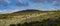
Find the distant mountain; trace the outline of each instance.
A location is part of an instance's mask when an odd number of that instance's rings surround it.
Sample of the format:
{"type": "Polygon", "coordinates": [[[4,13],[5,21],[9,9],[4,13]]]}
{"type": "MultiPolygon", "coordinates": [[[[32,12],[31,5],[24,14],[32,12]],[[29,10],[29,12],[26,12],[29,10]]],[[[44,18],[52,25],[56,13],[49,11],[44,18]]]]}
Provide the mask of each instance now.
{"type": "Polygon", "coordinates": [[[41,10],[30,9],[26,9],[28,10],[25,10],[14,12],[15,13],[27,12],[40,12],[41,10]]]}
{"type": "Polygon", "coordinates": [[[30,12],[35,11],[39,11],[41,10],[30,9],[26,9],[28,10],[23,10],[20,12],[30,12]]]}
{"type": "Polygon", "coordinates": [[[18,13],[26,13],[24,12],[29,13],[27,12],[31,13],[35,12],[33,13],[38,12],[50,12],[54,11],[55,12],[59,11],[60,13],[60,10],[55,10],[49,11],[45,10],[47,11],[41,10],[31,9],[27,9],[25,10],[14,12],[11,14],[18,13]]]}

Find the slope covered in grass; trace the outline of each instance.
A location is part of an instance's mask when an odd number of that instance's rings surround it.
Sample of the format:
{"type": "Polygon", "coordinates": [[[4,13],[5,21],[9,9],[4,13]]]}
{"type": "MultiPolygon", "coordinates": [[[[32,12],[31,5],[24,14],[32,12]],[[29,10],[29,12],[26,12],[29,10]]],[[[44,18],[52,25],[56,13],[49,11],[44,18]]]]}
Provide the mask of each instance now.
{"type": "MultiPolygon", "coordinates": [[[[10,24],[14,24],[17,25],[19,23],[19,24],[24,24],[26,22],[28,23],[29,26],[30,22],[32,22],[35,23],[35,24],[32,24],[32,26],[38,26],[38,24],[40,24],[40,22],[42,22],[41,24],[43,24],[47,26],[46,24],[50,24],[50,20],[52,20],[51,22],[54,22],[53,24],[55,23],[54,20],[57,20],[60,17],[60,11],[38,11],[38,10],[30,11],[30,10],[29,11],[27,10],[27,11],[19,11],[19,12],[11,13],[11,14],[0,14],[0,26],[9,26],[10,24]],[[37,24],[35,22],[38,21],[39,23],[37,23],[37,24]],[[43,21],[43,20],[48,20],[48,21],[43,21]],[[50,20],[48,20],[49,18],[50,20]],[[46,22],[48,22],[46,23],[46,22]],[[35,24],[36,24],[36,25],[35,24]]],[[[25,26],[25,25],[24,25],[25,26]]],[[[40,26],[40,25],[39,26],[40,26]]],[[[57,25],[58,26],[58,25],[57,25]]]]}

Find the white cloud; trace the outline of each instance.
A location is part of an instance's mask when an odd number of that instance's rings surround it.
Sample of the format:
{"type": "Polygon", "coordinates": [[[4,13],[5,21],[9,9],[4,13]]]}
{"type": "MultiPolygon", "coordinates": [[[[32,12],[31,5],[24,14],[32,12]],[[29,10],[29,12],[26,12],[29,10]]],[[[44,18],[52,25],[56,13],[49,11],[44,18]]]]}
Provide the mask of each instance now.
{"type": "Polygon", "coordinates": [[[12,2],[9,0],[3,0],[8,4],[10,4],[12,2]]]}
{"type": "Polygon", "coordinates": [[[14,10],[0,10],[0,14],[4,14],[11,13],[18,11],[20,11],[16,9],[14,10]]]}
{"type": "Polygon", "coordinates": [[[9,0],[0,0],[0,4],[8,4],[12,2],[9,0]]]}
{"type": "MultiPolygon", "coordinates": [[[[53,2],[51,5],[50,3],[42,4],[42,3],[34,3],[34,2],[31,2],[29,0],[27,1],[27,0],[17,0],[17,2],[19,2],[19,5],[20,5],[20,3],[23,4],[23,5],[26,4],[26,2],[28,2],[29,4],[28,6],[24,6],[22,7],[22,6],[13,6],[12,4],[11,6],[8,6],[4,9],[4,7],[2,7],[4,10],[0,10],[0,12],[1,14],[5,14],[5,13],[12,13],[12,12],[21,11],[21,10],[25,10],[25,9],[38,9],[38,10],[57,10],[58,8],[60,8],[60,7],[57,7],[57,8],[55,6],[53,6],[56,3],[56,1],[53,2]],[[29,2],[28,1],[29,1],[29,2]],[[6,9],[7,8],[7,9],[6,9]],[[55,9],[56,8],[56,9],[55,9]]],[[[11,3],[11,1],[8,0],[4,0],[4,2],[8,3],[8,4],[11,3]]],[[[13,4],[14,2],[12,2],[13,4]]]]}
{"type": "Polygon", "coordinates": [[[24,2],[23,0],[18,0],[18,3],[19,1],[22,5],[24,2]]]}
{"type": "Polygon", "coordinates": [[[16,0],[21,3],[25,3],[29,1],[30,0],[16,0]]]}

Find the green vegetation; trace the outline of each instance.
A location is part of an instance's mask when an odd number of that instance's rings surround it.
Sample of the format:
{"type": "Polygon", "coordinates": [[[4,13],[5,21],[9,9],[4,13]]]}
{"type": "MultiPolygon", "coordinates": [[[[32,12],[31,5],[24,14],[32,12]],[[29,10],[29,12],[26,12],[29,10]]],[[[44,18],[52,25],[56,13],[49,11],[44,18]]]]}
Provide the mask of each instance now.
{"type": "MultiPolygon", "coordinates": [[[[0,14],[0,23],[2,23],[2,21],[5,21],[6,22],[6,24],[10,24],[9,26],[60,26],[60,11],[38,11],[36,10],[36,11],[19,11],[19,12],[11,13],[11,14],[0,14]],[[23,24],[19,23],[21,21],[22,22],[25,21],[23,24]],[[16,21],[18,22],[17,24],[15,24],[16,23],[16,21]],[[39,21],[39,20],[42,20],[42,21],[39,21]],[[19,19],[20,21],[18,22],[19,19]],[[14,17],[15,15],[16,17],[14,17]],[[36,21],[38,19],[38,21],[36,21]],[[32,15],[32,14],[34,14],[32,15]],[[39,15],[37,16],[37,15],[39,15]],[[1,20],[3,20],[1,21],[1,20]],[[29,21],[31,21],[29,22],[29,21]],[[26,16],[27,15],[27,16],[26,16]],[[29,15],[29,16],[28,15],[29,15]],[[27,18],[28,17],[28,18],[27,18]],[[20,18],[20,19],[19,18],[20,18]],[[26,18],[26,19],[25,18],[26,18]],[[23,19],[23,20],[22,19],[23,19]],[[22,20],[22,21],[21,20],[22,20]],[[27,21],[26,21],[27,20],[27,21]],[[32,20],[32,21],[31,20],[32,20]],[[11,23],[11,24],[10,23],[11,23]]],[[[5,24],[4,22],[3,24],[5,24]]]]}
{"type": "MultiPolygon", "coordinates": [[[[58,15],[58,14],[60,14],[59,12],[50,15],[51,17],[52,15],[54,16],[53,18],[49,18],[47,20],[44,19],[43,21],[40,22],[40,21],[29,22],[28,24],[27,22],[24,23],[22,24],[19,23],[14,25],[14,26],[60,26],[60,15],[58,15]],[[54,18],[54,17],[57,17],[57,18],[54,18]],[[57,15],[56,15],[57,14],[57,15]]],[[[11,24],[10,24],[11,25],[11,24]]],[[[13,26],[13,25],[12,25],[13,26]]]]}
{"type": "Polygon", "coordinates": [[[22,24],[19,23],[15,25],[11,25],[10,23],[10,26],[60,26],[60,15],[58,19],[50,19],[44,20],[41,22],[37,21],[33,22],[28,22],[30,23],[24,22],[26,23],[22,24]]]}

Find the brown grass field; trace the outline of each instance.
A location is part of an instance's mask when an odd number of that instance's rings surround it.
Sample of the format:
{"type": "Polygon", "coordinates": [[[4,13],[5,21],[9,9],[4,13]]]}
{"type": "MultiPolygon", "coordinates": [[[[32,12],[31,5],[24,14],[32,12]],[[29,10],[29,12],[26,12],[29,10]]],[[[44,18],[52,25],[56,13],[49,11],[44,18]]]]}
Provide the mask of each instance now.
{"type": "Polygon", "coordinates": [[[31,12],[33,11],[29,12],[17,12],[9,14],[0,14],[0,26],[56,26],[60,26],[60,18],[59,20],[60,16],[60,11],[37,11],[31,12]],[[54,22],[57,21],[59,22],[54,22]],[[50,25],[50,23],[51,23],[51,24],[50,25]],[[55,23],[56,23],[56,24],[55,25],[55,23]],[[18,24],[19,25],[17,25],[17,24],[18,24]],[[51,25],[52,24],[54,25],[51,25]]]}

